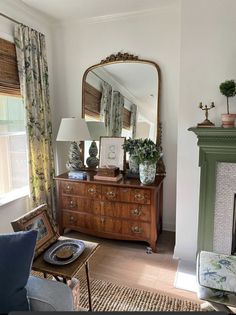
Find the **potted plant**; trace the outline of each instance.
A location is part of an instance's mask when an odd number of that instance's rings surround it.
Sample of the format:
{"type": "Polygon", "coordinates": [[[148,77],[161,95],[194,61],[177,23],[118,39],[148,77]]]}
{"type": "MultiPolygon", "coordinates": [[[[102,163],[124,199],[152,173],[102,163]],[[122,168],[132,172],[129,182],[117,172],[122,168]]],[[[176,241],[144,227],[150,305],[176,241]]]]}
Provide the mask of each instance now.
{"type": "Polygon", "coordinates": [[[128,138],[127,140],[126,138],[124,145],[123,144],[123,148],[129,155],[129,166],[130,172],[134,174],[138,174],[139,170],[139,166],[138,161],[136,154],[136,150],[141,140],[142,139],[136,139],[128,138]]]}
{"type": "Polygon", "coordinates": [[[156,171],[156,166],[157,162],[162,155],[160,148],[157,144],[156,144],[150,139],[147,138],[141,141],[140,141],[136,149],[135,150],[135,154],[139,163],[139,166],[140,180],[143,184],[147,185],[153,183],[155,179],[156,171]]]}
{"type": "Polygon", "coordinates": [[[236,116],[236,114],[230,114],[229,109],[229,97],[232,97],[236,95],[236,85],[234,80],[228,80],[220,84],[219,88],[221,93],[227,98],[227,114],[223,114],[221,115],[222,123],[222,127],[227,128],[229,128],[234,127],[234,123],[236,116]]]}

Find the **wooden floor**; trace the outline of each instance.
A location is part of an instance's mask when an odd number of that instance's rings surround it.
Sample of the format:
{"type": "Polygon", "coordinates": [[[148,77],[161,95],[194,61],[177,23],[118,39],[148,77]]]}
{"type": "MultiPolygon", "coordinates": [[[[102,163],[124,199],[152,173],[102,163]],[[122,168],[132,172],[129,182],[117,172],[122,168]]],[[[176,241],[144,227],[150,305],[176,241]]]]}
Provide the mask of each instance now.
{"type": "Polygon", "coordinates": [[[146,254],[146,244],[142,242],[137,242],[109,240],[90,236],[72,231],[64,235],[66,236],[91,241],[99,242],[101,246],[90,261],[90,269],[91,277],[137,288],[154,291],[161,291],[166,294],[192,300],[198,301],[195,293],[174,288],[174,282],[178,261],[173,259],[174,239],[175,236],[173,232],[163,232],[159,238],[158,243],[158,253],[146,254]]]}

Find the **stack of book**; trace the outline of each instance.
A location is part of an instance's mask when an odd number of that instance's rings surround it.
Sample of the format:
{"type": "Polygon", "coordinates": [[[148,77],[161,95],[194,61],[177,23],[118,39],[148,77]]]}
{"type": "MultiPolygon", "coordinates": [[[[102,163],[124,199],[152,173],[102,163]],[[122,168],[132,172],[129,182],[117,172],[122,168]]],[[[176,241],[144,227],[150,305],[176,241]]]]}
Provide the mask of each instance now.
{"type": "Polygon", "coordinates": [[[68,174],[68,178],[73,179],[83,180],[87,179],[87,173],[83,171],[69,171],[68,174]]]}
{"type": "Polygon", "coordinates": [[[95,180],[103,180],[112,181],[116,182],[122,179],[122,174],[120,174],[120,171],[118,167],[110,166],[106,167],[103,167],[98,169],[97,173],[94,177],[95,180]]]}

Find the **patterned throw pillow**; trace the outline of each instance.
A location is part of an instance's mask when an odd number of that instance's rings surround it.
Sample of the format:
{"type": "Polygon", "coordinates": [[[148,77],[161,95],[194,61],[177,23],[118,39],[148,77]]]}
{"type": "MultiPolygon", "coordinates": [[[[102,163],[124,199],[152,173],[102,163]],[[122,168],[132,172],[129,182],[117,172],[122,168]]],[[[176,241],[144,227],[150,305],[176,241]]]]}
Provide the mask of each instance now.
{"type": "Polygon", "coordinates": [[[33,230],[26,232],[20,232],[9,234],[0,234],[0,305],[0,313],[8,313],[11,311],[29,311],[29,304],[27,296],[27,291],[25,287],[27,283],[30,274],[37,236],[37,231],[33,230]]]}

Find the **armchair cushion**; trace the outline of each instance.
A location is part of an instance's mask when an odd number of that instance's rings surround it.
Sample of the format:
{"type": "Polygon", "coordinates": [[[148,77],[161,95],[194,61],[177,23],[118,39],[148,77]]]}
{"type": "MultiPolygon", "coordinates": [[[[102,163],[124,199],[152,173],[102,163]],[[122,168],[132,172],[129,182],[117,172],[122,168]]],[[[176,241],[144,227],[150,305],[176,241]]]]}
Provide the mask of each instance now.
{"type": "Polygon", "coordinates": [[[200,285],[209,288],[223,291],[232,293],[236,293],[236,257],[222,254],[218,254],[210,252],[203,251],[199,253],[198,266],[198,281],[200,285]]]}
{"type": "Polygon", "coordinates": [[[30,310],[33,311],[73,311],[73,298],[71,289],[66,285],[57,281],[50,280],[46,279],[41,279],[37,277],[30,276],[27,284],[28,297],[30,302],[30,310]]]}
{"type": "Polygon", "coordinates": [[[0,235],[0,277],[1,281],[0,286],[0,313],[8,313],[11,311],[25,311],[29,310],[29,305],[27,295],[27,291],[25,287],[27,283],[31,269],[34,252],[37,236],[37,231],[33,230],[32,231],[12,233],[13,234],[4,234],[0,235]]]}

